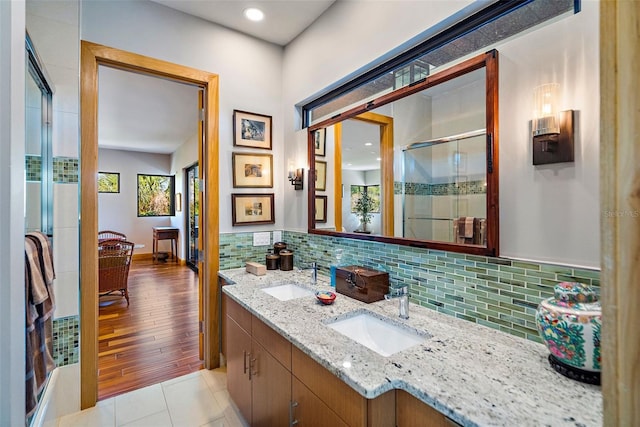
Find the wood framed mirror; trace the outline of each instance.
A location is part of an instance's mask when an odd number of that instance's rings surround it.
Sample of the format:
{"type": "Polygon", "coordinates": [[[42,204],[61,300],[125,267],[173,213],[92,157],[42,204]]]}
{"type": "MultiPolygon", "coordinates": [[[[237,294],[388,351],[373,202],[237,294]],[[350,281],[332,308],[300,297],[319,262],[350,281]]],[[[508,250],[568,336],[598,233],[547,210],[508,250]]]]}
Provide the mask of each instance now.
{"type": "Polygon", "coordinates": [[[498,52],[493,50],[464,61],[409,85],[390,91],[308,128],[309,192],[309,233],[344,237],[489,256],[499,256],[498,67],[498,52]],[[315,222],[315,201],[318,196],[327,197],[327,222],[315,222]],[[321,192],[317,188],[316,162],[321,162],[326,171],[321,192]],[[325,136],[323,156],[317,156],[317,136],[319,129],[325,136]]]}

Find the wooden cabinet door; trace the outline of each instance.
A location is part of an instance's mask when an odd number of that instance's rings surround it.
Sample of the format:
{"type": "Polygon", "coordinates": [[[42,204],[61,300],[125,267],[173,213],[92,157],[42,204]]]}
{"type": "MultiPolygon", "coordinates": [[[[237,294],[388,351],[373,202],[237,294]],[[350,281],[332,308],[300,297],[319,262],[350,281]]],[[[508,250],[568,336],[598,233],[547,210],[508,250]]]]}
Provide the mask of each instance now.
{"type": "Polygon", "coordinates": [[[291,373],[254,339],[253,341],[251,371],[252,393],[252,427],[277,427],[289,425],[289,410],[291,398],[291,373]]]}
{"type": "Polygon", "coordinates": [[[249,376],[249,360],[251,349],[251,336],[235,322],[232,318],[228,317],[226,322],[227,358],[227,389],[230,396],[237,406],[246,421],[250,423],[252,419],[251,404],[251,382],[249,376]]]}
{"type": "Polygon", "coordinates": [[[437,427],[452,427],[457,425],[457,424],[435,409],[406,392],[402,390],[396,390],[396,425],[403,427],[420,427],[424,426],[437,427]]]}
{"type": "Polygon", "coordinates": [[[323,427],[327,426],[338,427],[349,426],[319,398],[294,376],[292,376],[292,400],[295,406],[292,411],[293,419],[298,421],[297,426],[302,427],[323,427]]]}

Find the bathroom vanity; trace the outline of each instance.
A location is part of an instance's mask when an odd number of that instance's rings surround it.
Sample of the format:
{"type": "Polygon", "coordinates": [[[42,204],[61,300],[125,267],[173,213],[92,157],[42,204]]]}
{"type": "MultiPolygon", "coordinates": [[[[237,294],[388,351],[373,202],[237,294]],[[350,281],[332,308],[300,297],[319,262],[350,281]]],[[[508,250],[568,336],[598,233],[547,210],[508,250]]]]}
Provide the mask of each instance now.
{"type": "Polygon", "coordinates": [[[321,279],[315,286],[311,284],[308,272],[269,271],[265,276],[254,276],[241,269],[220,271],[223,296],[223,353],[227,359],[228,390],[234,402],[248,422],[254,425],[298,425],[399,426],[429,425],[502,426],[518,425],[593,426],[602,425],[602,400],[600,387],[578,383],[561,376],[550,368],[545,346],[417,306],[412,305],[409,319],[399,319],[397,299],[366,304],[339,294],[333,305],[321,305],[312,293],[275,297],[263,290],[290,283],[307,290],[330,290],[328,283],[321,279]],[[415,331],[423,337],[422,342],[387,356],[358,343],[329,326],[335,322],[363,313],[381,319],[400,328],[415,331]]]}

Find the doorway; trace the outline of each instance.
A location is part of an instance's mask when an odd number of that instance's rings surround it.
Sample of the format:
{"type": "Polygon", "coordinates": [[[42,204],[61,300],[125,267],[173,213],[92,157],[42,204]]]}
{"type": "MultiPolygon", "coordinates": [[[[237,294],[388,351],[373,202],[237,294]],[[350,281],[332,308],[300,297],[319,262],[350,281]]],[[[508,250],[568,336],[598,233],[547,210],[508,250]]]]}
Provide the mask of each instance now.
{"type": "Polygon", "coordinates": [[[217,172],[218,158],[218,75],[88,42],[81,41],[81,145],[80,160],[81,164],[80,231],[80,284],[81,288],[80,317],[81,326],[80,337],[81,409],[94,406],[97,400],[98,300],[97,286],[98,266],[97,234],[98,228],[97,207],[98,95],[98,66],[106,66],[172,80],[202,88],[204,96],[200,143],[198,149],[199,178],[211,192],[200,192],[201,209],[206,214],[199,217],[199,231],[210,238],[199,240],[200,249],[209,256],[198,259],[199,275],[199,290],[201,305],[200,318],[203,343],[205,368],[210,369],[219,366],[219,320],[217,273],[219,266],[219,226],[218,222],[219,196],[217,192],[219,181],[217,172]]]}
{"type": "Polygon", "coordinates": [[[186,264],[197,273],[198,271],[198,251],[199,229],[198,225],[200,208],[199,207],[199,189],[198,172],[199,168],[197,163],[185,169],[185,206],[186,210],[185,215],[186,224],[185,231],[186,264]]]}

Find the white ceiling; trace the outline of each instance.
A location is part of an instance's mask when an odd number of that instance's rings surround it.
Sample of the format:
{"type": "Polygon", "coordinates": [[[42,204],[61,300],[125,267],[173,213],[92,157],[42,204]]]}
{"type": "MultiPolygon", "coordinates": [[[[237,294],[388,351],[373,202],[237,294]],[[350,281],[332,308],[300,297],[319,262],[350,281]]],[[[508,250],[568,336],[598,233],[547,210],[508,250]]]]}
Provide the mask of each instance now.
{"type": "Polygon", "coordinates": [[[151,0],[157,3],[244,33],[282,46],[286,45],[318,18],[336,0],[179,0],[151,0]],[[249,7],[256,7],[262,10],[265,16],[261,22],[251,22],[244,17],[243,10],[249,7]]]}
{"type": "Polygon", "coordinates": [[[380,169],[380,137],[380,126],[362,121],[358,120],[347,120],[342,123],[342,169],[363,171],[380,169]]]}
{"type": "Polygon", "coordinates": [[[180,83],[163,79],[110,68],[102,66],[99,68],[98,121],[98,131],[99,147],[124,150],[170,154],[190,138],[198,133],[198,88],[180,83]]]}
{"type": "MultiPolygon", "coordinates": [[[[99,147],[104,148],[171,154],[197,132],[197,88],[166,80],[100,66],[99,83],[99,147]]],[[[285,1],[265,0],[151,0],[166,6],[279,45],[286,45],[318,18],[336,0],[291,0],[285,1]],[[248,21],[243,15],[243,10],[248,7],[259,7],[265,14],[264,20],[256,23],[248,21]]]]}

